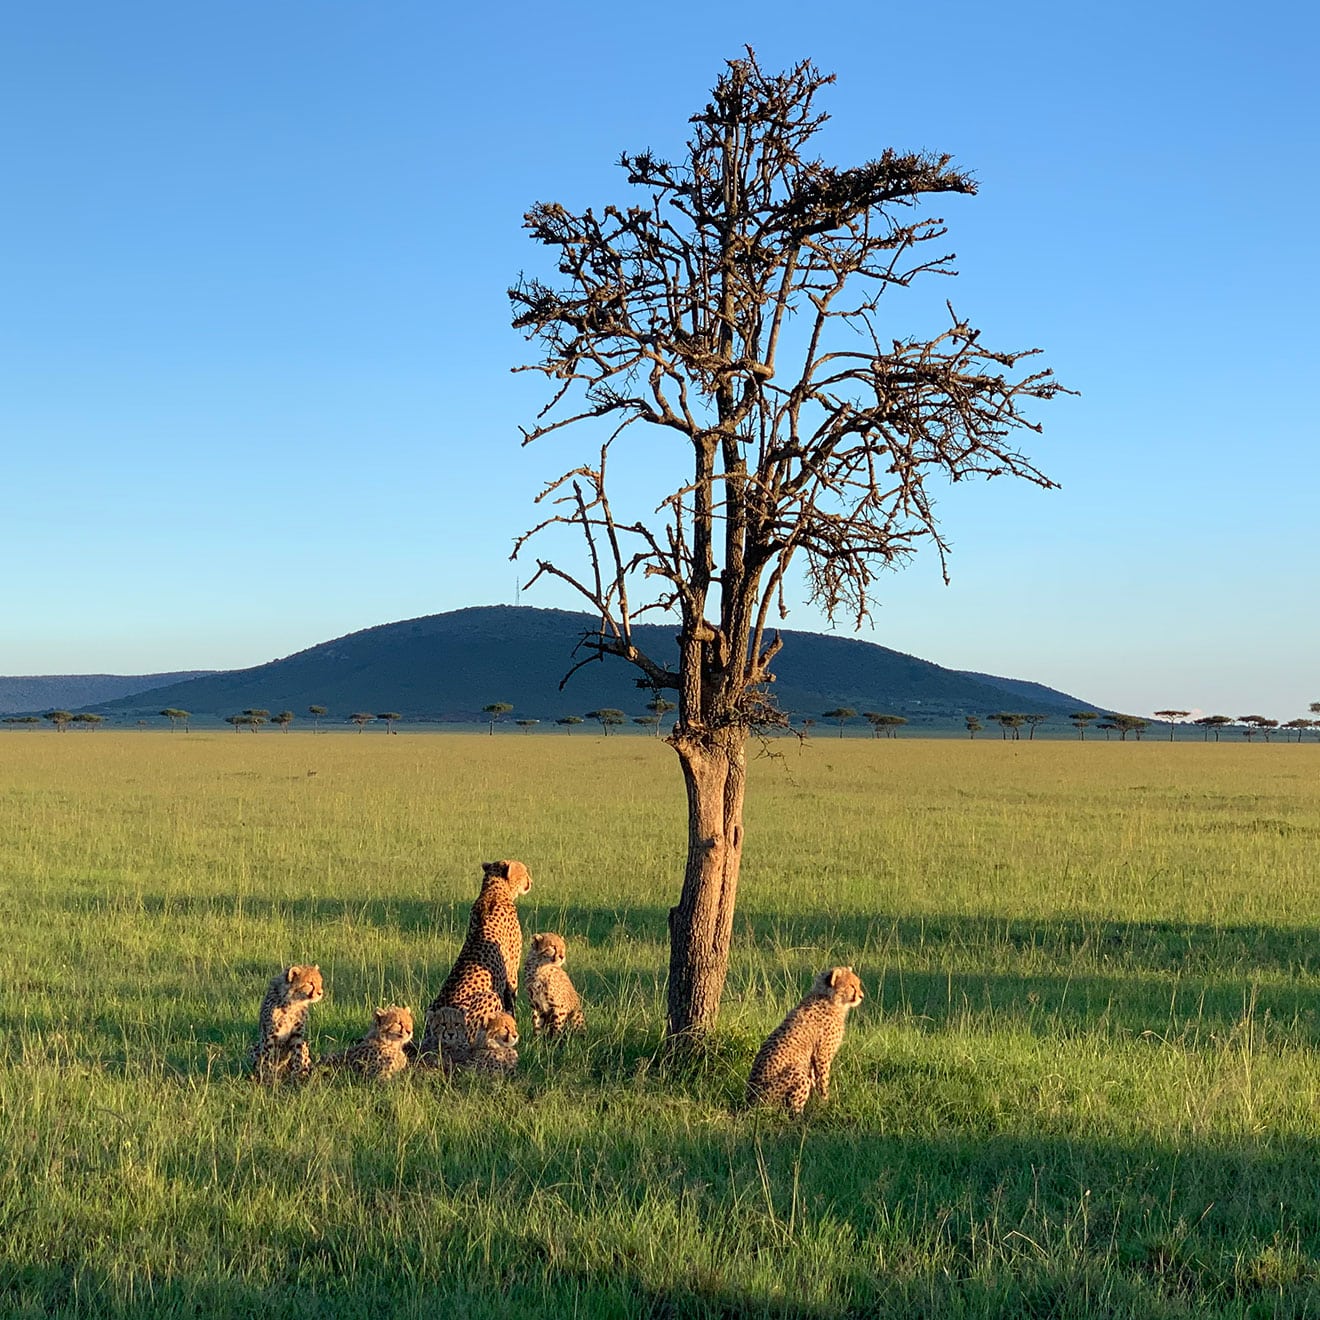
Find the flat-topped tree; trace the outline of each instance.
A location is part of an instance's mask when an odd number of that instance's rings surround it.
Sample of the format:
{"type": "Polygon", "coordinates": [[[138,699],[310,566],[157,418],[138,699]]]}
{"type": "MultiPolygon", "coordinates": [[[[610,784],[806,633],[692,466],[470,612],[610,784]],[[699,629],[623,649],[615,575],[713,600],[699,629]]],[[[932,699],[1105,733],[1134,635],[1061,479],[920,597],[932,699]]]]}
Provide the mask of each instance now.
{"type": "MultiPolygon", "coordinates": [[[[945,156],[888,151],[855,169],[829,166],[811,154],[824,119],[815,97],[832,80],[805,62],[782,74],[765,73],[751,52],[726,67],[676,161],[645,151],[621,156],[631,202],[575,212],[556,202],[538,203],[525,217],[532,238],[551,249],[556,283],[525,276],[510,292],[515,325],[540,345],[544,357],[526,367],[550,381],[551,399],[524,435],[526,443],[580,425],[591,453],[545,488],[550,514],[515,544],[515,557],[542,531],[571,528],[584,539],[586,568],[538,557],[532,580],[553,575],[579,590],[601,621],[583,641],[579,664],[609,653],[636,665],[640,687],[677,692],[678,716],[669,737],[688,787],[688,852],[680,896],[669,916],[668,1037],[694,1041],[714,1024],[726,975],[742,849],[746,741],[752,729],[784,723],[766,692],[780,643],[770,616],[784,617],[790,571],[801,569],[811,601],[858,624],[868,617],[878,570],[902,563],[924,541],[946,555],[927,483],[1005,475],[1052,485],[1015,447],[1026,401],[1051,399],[1061,389],[1049,371],[1022,368],[1030,353],[993,351],[950,305],[946,329],[932,337],[895,338],[887,299],[925,273],[952,274],[951,256],[923,252],[946,233],[942,221],[919,210],[927,196],[974,194],[977,185],[945,156]],[[606,470],[624,441],[642,433],[669,447],[687,470],[643,497],[641,519],[615,505],[606,470]],[[679,619],[677,669],[639,648],[633,625],[650,610],[679,619]]],[[[644,455],[645,472],[671,472],[675,464],[644,455]]]]}
{"type": "Polygon", "coordinates": [[[505,702],[495,702],[483,707],[483,713],[489,718],[489,735],[493,736],[496,723],[502,720],[503,716],[513,710],[513,705],[505,702]]]}
{"type": "Polygon", "coordinates": [[[350,715],[349,720],[357,726],[360,735],[367,725],[375,720],[376,716],[372,713],[368,712],[356,712],[350,715]]]}
{"type": "Polygon", "coordinates": [[[287,733],[295,717],[291,710],[283,710],[272,716],[271,722],[280,728],[283,732],[287,733]]]}
{"type": "Polygon", "coordinates": [[[1169,725],[1169,740],[1174,742],[1176,723],[1189,716],[1192,712],[1185,710],[1166,709],[1153,712],[1156,717],[1167,721],[1169,725]]]}
{"type": "Polygon", "coordinates": [[[1098,712],[1082,711],[1070,714],[1068,718],[1078,732],[1080,740],[1084,740],[1087,725],[1099,718],[1098,712]]]}
{"type": "Polygon", "coordinates": [[[983,727],[978,717],[974,716],[966,716],[964,720],[970,739],[974,740],[976,733],[982,730],[983,727]]]}
{"type": "Polygon", "coordinates": [[[188,732],[188,722],[190,718],[190,712],[177,708],[166,708],[159,712],[161,716],[167,718],[170,722],[171,733],[181,725],[188,732]]]}
{"type": "Polygon", "coordinates": [[[401,719],[401,714],[397,712],[386,712],[376,714],[376,719],[384,723],[387,735],[394,732],[394,724],[401,719]]]}
{"type": "Polygon", "coordinates": [[[324,705],[310,705],[307,712],[312,715],[314,720],[314,732],[319,732],[319,728],[320,718],[327,714],[328,708],[324,705]]]}
{"type": "Polygon", "coordinates": [[[573,726],[581,724],[584,722],[583,718],[578,716],[567,716],[556,719],[556,724],[565,728],[566,732],[571,734],[573,726]]]}
{"type": "Polygon", "coordinates": [[[587,718],[597,721],[601,726],[605,736],[609,736],[612,730],[625,724],[627,719],[623,711],[615,708],[603,708],[587,712],[587,718]]]}
{"type": "Polygon", "coordinates": [[[853,708],[839,707],[823,712],[822,717],[836,722],[839,731],[838,736],[842,738],[845,724],[856,717],[857,713],[853,708]]]}
{"type": "Polygon", "coordinates": [[[73,718],[73,713],[66,710],[53,710],[46,713],[44,718],[51,722],[58,732],[65,732],[73,718]]]}

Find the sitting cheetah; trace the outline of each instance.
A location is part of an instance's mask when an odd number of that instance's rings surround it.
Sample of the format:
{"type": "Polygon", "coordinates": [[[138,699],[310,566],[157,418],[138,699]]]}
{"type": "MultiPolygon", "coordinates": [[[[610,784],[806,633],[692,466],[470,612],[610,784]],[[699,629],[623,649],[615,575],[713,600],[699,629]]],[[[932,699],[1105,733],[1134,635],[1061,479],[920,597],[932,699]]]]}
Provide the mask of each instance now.
{"type": "Polygon", "coordinates": [[[403,1049],[413,1036],[413,1020],[410,1007],[391,1006],[375,1010],[373,1025],[362,1039],[345,1051],[324,1057],[321,1066],[348,1069],[366,1078],[384,1080],[403,1070],[408,1061],[403,1049]]]}
{"type": "Polygon", "coordinates": [[[524,968],[524,993],[531,1005],[534,1032],[554,1037],[563,1032],[566,1026],[581,1030],[585,1025],[580,998],[563,966],[566,955],[566,943],[560,935],[552,933],[539,933],[533,936],[524,968]]]}
{"type": "MultiPolygon", "coordinates": [[[[464,1008],[469,1032],[473,1035],[496,1012],[513,1010],[522,950],[522,935],[514,900],[531,890],[531,877],[523,863],[512,860],[483,863],[482,891],[472,907],[467,935],[454,966],[427,1012],[449,1004],[464,1008]]],[[[427,1032],[416,1052],[422,1054],[435,1053],[435,1042],[427,1032]]]]}
{"type": "Polygon", "coordinates": [[[835,967],[817,974],[811,990],[764,1042],[753,1063],[747,1086],[747,1104],[783,1104],[792,1115],[800,1116],[813,1090],[817,1091],[822,1101],[828,1100],[830,1064],[842,1040],[847,1013],[861,1002],[864,996],[861,983],[850,967],[835,967]]]}
{"type": "Polygon", "coordinates": [[[292,965],[271,979],[260,1010],[258,1039],[249,1056],[255,1079],[266,1084],[284,1080],[301,1081],[307,1077],[311,1068],[310,1053],[305,1037],[306,1015],[311,1005],[324,997],[323,979],[318,965],[292,965]]]}
{"type": "Polygon", "coordinates": [[[441,1068],[447,1078],[456,1070],[469,1066],[472,1060],[472,1048],[466,1027],[464,1010],[456,1006],[448,1005],[430,1010],[427,1015],[424,1037],[435,1042],[435,1050],[419,1055],[417,1061],[420,1066],[441,1068]]]}
{"type": "Polygon", "coordinates": [[[509,1013],[502,1013],[478,1031],[472,1048],[471,1067],[479,1073],[510,1077],[516,1068],[518,1061],[517,1045],[519,1040],[519,1033],[514,1019],[509,1013]]]}

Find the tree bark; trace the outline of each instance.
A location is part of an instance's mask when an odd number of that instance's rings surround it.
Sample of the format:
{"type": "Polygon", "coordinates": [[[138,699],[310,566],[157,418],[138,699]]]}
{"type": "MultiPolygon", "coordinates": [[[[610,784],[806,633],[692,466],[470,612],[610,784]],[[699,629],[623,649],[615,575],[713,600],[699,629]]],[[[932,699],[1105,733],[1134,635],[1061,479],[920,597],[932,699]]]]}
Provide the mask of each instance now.
{"type": "Polygon", "coordinates": [[[700,739],[685,735],[673,739],[682,766],[688,798],[689,832],[687,864],[679,903],[669,911],[670,965],[668,988],[667,1033],[671,1041],[687,1047],[697,1044],[716,1022],[729,964],[733,919],[743,843],[743,809],[746,767],[746,730],[730,726],[700,739]]]}

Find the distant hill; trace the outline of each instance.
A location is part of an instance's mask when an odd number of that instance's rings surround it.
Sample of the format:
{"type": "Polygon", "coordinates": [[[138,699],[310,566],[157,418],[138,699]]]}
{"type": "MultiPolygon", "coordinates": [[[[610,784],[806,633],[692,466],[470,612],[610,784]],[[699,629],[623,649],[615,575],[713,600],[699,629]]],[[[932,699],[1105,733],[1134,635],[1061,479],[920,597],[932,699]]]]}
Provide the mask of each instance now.
{"type": "Polygon", "coordinates": [[[1015,710],[1026,712],[1044,708],[1042,702],[1057,702],[1062,696],[1070,705],[1070,711],[1093,710],[1100,712],[1108,708],[1092,705],[1035,682],[994,676],[972,671],[955,671],[970,679],[999,687],[1016,700],[1015,710]]]}
{"type": "MultiPolygon", "coordinates": [[[[96,710],[115,716],[151,716],[167,705],[218,718],[247,708],[290,709],[301,719],[313,703],[328,707],[332,721],[359,711],[397,711],[409,719],[479,722],[483,706],[500,700],[514,705],[510,718],[553,719],[608,705],[640,715],[650,694],[636,686],[634,669],[614,658],[588,664],[575,674],[561,693],[559,683],[573,663],[573,647],[594,622],[587,614],[526,607],[494,606],[469,608],[366,629],[251,669],[219,673],[96,704],[96,710]]],[[[814,716],[839,705],[903,715],[916,725],[952,724],[967,714],[985,714],[1024,703],[1015,681],[970,676],[861,640],[784,630],[785,646],[775,664],[774,694],[782,710],[814,716]]],[[[677,663],[676,625],[637,628],[637,643],[659,659],[677,663]]],[[[1062,715],[1087,703],[1031,683],[1031,711],[1062,715]]]]}
{"type": "Polygon", "coordinates": [[[35,676],[0,677],[0,714],[41,711],[64,708],[75,709],[210,675],[217,671],[201,670],[132,676],[99,674],[91,675],[35,676]]]}

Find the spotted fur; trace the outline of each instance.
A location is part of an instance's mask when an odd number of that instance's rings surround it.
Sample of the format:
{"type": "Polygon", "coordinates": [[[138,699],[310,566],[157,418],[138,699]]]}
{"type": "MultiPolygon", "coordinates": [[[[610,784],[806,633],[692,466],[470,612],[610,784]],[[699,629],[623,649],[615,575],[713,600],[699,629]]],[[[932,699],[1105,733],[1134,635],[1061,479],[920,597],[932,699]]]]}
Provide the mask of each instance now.
{"type": "Polygon", "coordinates": [[[447,1078],[456,1070],[470,1066],[472,1059],[472,1045],[467,1031],[464,1011],[457,1006],[447,1005],[428,1010],[424,1033],[425,1038],[434,1042],[434,1049],[419,1055],[417,1061],[420,1066],[442,1069],[447,1078]]]}
{"type": "Polygon", "coordinates": [[[813,1090],[824,1101],[828,1101],[830,1066],[841,1042],[848,1012],[865,998],[861,983],[850,967],[834,967],[818,974],[810,991],[766,1040],[754,1060],[747,1086],[747,1102],[751,1105],[783,1105],[793,1116],[801,1115],[813,1090]]]}
{"type": "MultiPolygon", "coordinates": [[[[531,890],[531,877],[523,863],[512,860],[483,863],[482,890],[472,908],[466,937],[454,966],[427,1012],[448,1005],[462,1007],[471,1036],[498,1012],[511,1012],[515,1001],[522,950],[522,933],[515,905],[516,899],[531,890]]],[[[435,1042],[427,1032],[417,1051],[422,1054],[435,1053],[435,1042]]]]}
{"type": "Polygon", "coordinates": [[[519,1033],[514,1019],[509,1013],[503,1013],[478,1030],[472,1049],[471,1066],[474,1071],[488,1075],[509,1076],[515,1071],[518,1061],[517,1045],[519,1040],[519,1033]]]}
{"type": "Polygon", "coordinates": [[[563,966],[566,956],[566,945],[562,936],[554,933],[537,933],[532,938],[524,969],[523,989],[532,1009],[533,1031],[551,1037],[559,1035],[568,1027],[580,1029],[585,1026],[580,997],[563,966]]]}
{"type": "Polygon", "coordinates": [[[403,1070],[409,1061],[403,1049],[412,1040],[414,1024],[410,1007],[391,1006],[375,1010],[373,1024],[364,1037],[345,1051],[327,1056],[321,1060],[322,1066],[348,1070],[373,1080],[385,1080],[403,1070]]]}
{"type": "Polygon", "coordinates": [[[323,979],[318,965],[291,965],[271,979],[260,1009],[258,1038],[249,1056],[253,1074],[258,1081],[269,1084],[285,1081],[302,1081],[309,1075],[311,1068],[310,1051],[305,1037],[306,1017],[310,1006],[320,1000],[324,993],[323,979]]]}

